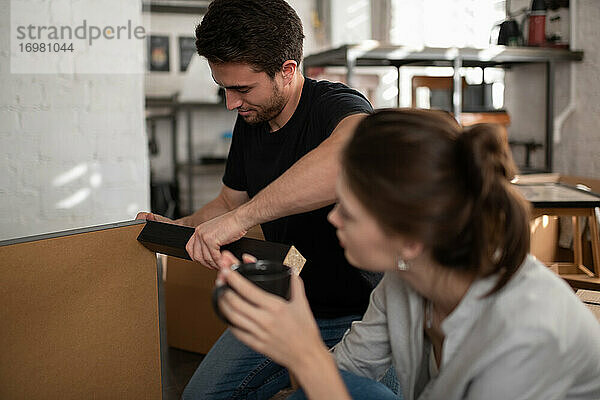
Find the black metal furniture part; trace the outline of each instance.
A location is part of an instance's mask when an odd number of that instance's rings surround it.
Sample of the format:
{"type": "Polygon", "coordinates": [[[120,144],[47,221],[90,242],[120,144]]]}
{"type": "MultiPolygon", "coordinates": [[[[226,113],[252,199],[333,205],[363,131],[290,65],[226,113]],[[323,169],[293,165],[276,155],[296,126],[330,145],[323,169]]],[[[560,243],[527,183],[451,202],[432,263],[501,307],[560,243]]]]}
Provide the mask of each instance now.
{"type": "MultiPolygon", "coordinates": [[[[185,247],[188,241],[194,232],[194,228],[183,226],[152,221],[146,221],[146,224],[138,236],[137,240],[150,250],[155,252],[172,256],[184,259],[191,260],[187,252],[185,247]]],[[[289,253],[292,246],[283,244],[248,238],[244,237],[232,243],[222,246],[220,250],[228,250],[241,260],[242,254],[246,253],[254,256],[259,259],[263,259],[283,262],[289,253]]]]}
{"type": "Polygon", "coordinates": [[[194,168],[199,163],[194,159],[193,146],[193,121],[192,114],[195,109],[225,109],[225,103],[187,102],[179,102],[176,95],[169,97],[147,97],[145,103],[146,109],[152,109],[167,110],[164,112],[149,116],[145,119],[151,124],[155,121],[163,119],[171,122],[171,157],[173,165],[173,171],[172,182],[175,188],[179,191],[181,187],[179,183],[179,173],[183,171],[186,175],[187,191],[187,209],[183,211],[178,203],[179,208],[185,215],[193,213],[195,210],[193,206],[193,186],[194,168]],[[187,162],[183,163],[178,161],[178,116],[180,111],[185,113],[187,162]]]}

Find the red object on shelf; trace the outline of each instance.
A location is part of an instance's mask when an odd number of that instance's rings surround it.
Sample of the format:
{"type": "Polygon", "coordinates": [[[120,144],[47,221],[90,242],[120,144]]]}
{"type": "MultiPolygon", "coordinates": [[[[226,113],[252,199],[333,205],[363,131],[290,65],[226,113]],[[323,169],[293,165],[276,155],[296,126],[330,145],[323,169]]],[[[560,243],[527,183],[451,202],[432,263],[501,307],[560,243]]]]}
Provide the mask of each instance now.
{"type": "Polygon", "coordinates": [[[529,32],[527,44],[530,46],[544,46],[546,43],[545,31],[546,19],[546,6],[544,0],[533,0],[532,3],[529,19],[529,32]]]}

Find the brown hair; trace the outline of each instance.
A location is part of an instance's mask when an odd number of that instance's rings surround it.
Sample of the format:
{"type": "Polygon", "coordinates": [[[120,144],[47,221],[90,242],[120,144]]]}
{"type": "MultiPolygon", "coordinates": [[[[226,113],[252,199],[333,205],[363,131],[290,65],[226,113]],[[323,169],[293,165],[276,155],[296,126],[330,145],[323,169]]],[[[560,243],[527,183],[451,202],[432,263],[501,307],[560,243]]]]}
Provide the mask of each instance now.
{"type": "Polygon", "coordinates": [[[354,135],[345,148],[342,158],[342,169],[352,192],[388,234],[403,234],[423,242],[437,262],[447,267],[471,271],[482,277],[499,272],[500,278],[490,294],[502,288],[523,262],[529,250],[529,205],[509,182],[517,171],[499,126],[492,124],[480,124],[463,130],[449,114],[437,111],[409,109],[379,110],[368,116],[358,125],[354,135]]]}
{"type": "Polygon", "coordinates": [[[290,60],[296,61],[299,65],[302,59],[304,34],[301,20],[285,0],[214,0],[210,4],[202,21],[196,28],[196,45],[198,54],[207,58],[212,63],[242,63],[249,64],[258,71],[265,72],[272,78],[280,71],[285,61],[290,60]]]}

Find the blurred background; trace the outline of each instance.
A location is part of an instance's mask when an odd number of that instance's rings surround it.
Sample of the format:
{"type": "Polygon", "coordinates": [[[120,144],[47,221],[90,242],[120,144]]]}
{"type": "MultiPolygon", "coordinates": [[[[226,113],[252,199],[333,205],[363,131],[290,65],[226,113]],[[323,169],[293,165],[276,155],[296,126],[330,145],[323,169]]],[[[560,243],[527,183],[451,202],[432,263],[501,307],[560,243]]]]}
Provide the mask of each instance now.
{"type": "MultiPolygon", "coordinates": [[[[206,63],[195,53],[194,30],[210,2],[193,0],[128,0],[86,1],[0,0],[0,227],[0,240],[131,219],[141,210],[151,210],[175,219],[200,207],[218,194],[236,113],[227,111],[206,63]],[[21,38],[29,25],[79,27],[85,19],[88,27],[99,26],[112,36],[115,25],[123,26],[123,38],[90,43],[91,29],[86,39],[77,41],[75,51],[62,50],[53,55],[33,49],[32,44],[45,42],[39,38],[21,38]],[[128,35],[140,26],[139,37],[128,35]]],[[[461,121],[466,124],[469,116],[491,115],[506,126],[515,159],[524,172],[554,172],[600,179],[600,84],[597,71],[600,66],[600,2],[595,0],[543,1],[544,33],[532,31],[529,25],[538,0],[288,0],[304,22],[306,56],[314,56],[305,67],[306,76],[345,82],[366,94],[375,107],[414,106],[463,112],[461,121]],[[351,69],[326,58],[331,50],[357,44],[363,53],[373,49],[386,49],[377,62],[358,64],[351,69]],[[446,56],[444,63],[432,59],[398,63],[405,55],[430,49],[446,56]],[[499,42],[513,49],[515,59],[498,63],[484,62],[500,52],[499,42]],[[475,48],[479,62],[455,64],[459,49],[475,48]],[[458,104],[453,82],[462,83],[458,104]]]]}

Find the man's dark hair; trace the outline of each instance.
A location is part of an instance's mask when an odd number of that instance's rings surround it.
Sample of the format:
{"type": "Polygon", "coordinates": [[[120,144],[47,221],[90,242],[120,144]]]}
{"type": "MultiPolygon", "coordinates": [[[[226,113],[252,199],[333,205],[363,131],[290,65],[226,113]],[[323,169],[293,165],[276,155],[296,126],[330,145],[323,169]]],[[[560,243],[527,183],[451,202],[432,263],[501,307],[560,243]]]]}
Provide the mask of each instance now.
{"type": "Polygon", "coordinates": [[[300,64],[303,52],[303,40],[304,36],[301,20],[293,9],[283,0],[214,0],[210,5],[202,21],[196,28],[196,44],[198,55],[206,57],[211,63],[243,63],[248,64],[258,71],[263,71],[273,78],[286,60],[293,60],[300,64]]]}

